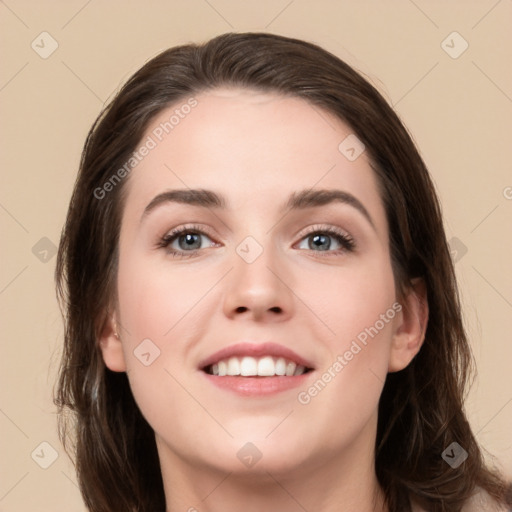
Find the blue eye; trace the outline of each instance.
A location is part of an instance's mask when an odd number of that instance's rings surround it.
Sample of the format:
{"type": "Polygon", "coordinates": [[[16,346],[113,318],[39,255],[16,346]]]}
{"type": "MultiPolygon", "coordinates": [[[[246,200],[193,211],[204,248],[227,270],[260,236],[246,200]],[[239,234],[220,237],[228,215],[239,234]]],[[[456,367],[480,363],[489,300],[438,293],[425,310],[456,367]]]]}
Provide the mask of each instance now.
{"type": "Polygon", "coordinates": [[[177,228],[166,234],[160,241],[159,246],[167,249],[168,253],[169,253],[176,257],[188,257],[194,255],[202,248],[201,237],[207,237],[211,242],[210,247],[214,245],[210,238],[201,230],[194,227],[180,227],[182,228],[177,228]],[[177,241],[178,247],[173,248],[172,245],[177,241]]]}
{"type": "Polygon", "coordinates": [[[331,252],[338,253],[341,251],[354,251],[355,245],[353,238],[348,234],[333,228],[328,228],[326,229],[318,229],[308,234],[302,238],[303,241],[307,241],[307,247],[299,247],[299,248],[311,250],[315,252],[331,252]],[[334,239],[334,246],[338,246],[333,248],[332,240],[334,239]]]}
{"type": "MultiPolygon", "coordinates": [[[[324,228],[320,226],[314,226],[312,231],[301,238],[299,249],[305,249],[317,253],[326,253],[320,256],[334,256],[344,252],[352,252],[355,248],[355,243],[352,237],[346,232],[330,227],[324,228]],[[302,247],[305,241],[308,247],[302,247]]],[[[209,247],[213,247],[217,244],[201,229],[197,226],[184,226],[172,230],[159,240],[158,247],[166,249],[167,253],[175,257],[183,258],[196,256],[200,250],[205,248],[202,243],[201,237],[206,237],[210,242],[209,247]]]]}

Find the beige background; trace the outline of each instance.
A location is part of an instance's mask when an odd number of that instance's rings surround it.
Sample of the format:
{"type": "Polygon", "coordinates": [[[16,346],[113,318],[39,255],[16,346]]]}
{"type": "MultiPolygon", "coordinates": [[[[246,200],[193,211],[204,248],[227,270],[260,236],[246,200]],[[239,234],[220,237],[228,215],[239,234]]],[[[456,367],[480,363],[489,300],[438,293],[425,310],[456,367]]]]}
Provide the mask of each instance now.
{"type": "Polygon", "coordinates": [[[364,73],[394,106],[416,140],[436,182],[443,205],[447,232],[455,251],[465,314],[480,372],[468,400],[468,412],[477,437],[490,452],[498,457],[500,465],[512,476],[512,338],[512,301],[511,244],[512,186],[510,139],[512,119],[511,30],[512,0],[450,1],[403,0],[390,2],[368,1],[255,0],[87,1],[36,1],[0,0],[2,63],[0,72],[1,144],[0,224],[2,232],[2,260],[0,278],[0,304],[2,319],[0,409],[0,511],[84,511],[72,467],[59,444],[51,395],[62,338],[61,320],[54,293],[53,276],[55,260],[50,244],[57,245],[86,133],[105,101],[146,60],[167,47],[186,42],[201,41],[227,31],[266,31],[306,39],[324,46],[364,73]],[[59,46],[47,59],[38,55],[52,49],[49,36],[38,36],[46,30],[59,46]],[[39,466],[52,463],[52,449],[41,442],[49,443],[57,453],[57,458],[46,470],[39,466]],[[455,59],[451,57],[463,49],[464,39],[470,46],[455,59]],[[447,38],[455,30],[461,35],[447,38]]]}

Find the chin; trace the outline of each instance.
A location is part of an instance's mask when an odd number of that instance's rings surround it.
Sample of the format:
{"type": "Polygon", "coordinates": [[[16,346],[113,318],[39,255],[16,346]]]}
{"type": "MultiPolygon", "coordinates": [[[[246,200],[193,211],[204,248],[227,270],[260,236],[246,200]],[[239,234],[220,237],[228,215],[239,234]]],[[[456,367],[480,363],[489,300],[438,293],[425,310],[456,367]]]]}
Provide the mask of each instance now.
{"type": "MultiPolygon", "coordinates": [[[[288,475],[296,469],[304,465],[307,451],[304,441],[307,432],[293,434],[273,437],[274,433],[268,434],[272,430],[258,431],[252,430],[247,430],[247,435],[237,436],[227,442],[218,457],[214,458],[213,463],[222,467],[224,471],[232,472],[241,476],[246,475],[268,477],[268,473],[273,475],[284,474],[288,475]]],[[[271,427],[275,428],[276,423],[271,427]]]]}

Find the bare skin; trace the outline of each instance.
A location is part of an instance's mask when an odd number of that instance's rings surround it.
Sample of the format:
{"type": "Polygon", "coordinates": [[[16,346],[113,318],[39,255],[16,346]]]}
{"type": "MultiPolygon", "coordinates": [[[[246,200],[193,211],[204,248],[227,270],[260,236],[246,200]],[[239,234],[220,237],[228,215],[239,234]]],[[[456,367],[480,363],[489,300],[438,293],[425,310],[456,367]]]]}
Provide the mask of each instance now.
{"type": "MultiPolygon", "coordinates": [[[[101,347],[106,365],[113,371],[127,372],[135,399],[155,433],[169,511],[254,512],[264,510],[342,512],[387,511],[375,474],[374,459],[378,402],[387,373],[405,368],[422,346],[428,315],[424,284],[416,281],[405,297],[397,297],[388,245],[388,226],[375,175],[365,152],[351,162],[337,148],[352,131],[346,124],[298,99],[240,89],[218,89],[196,95],[197,106],[170,131],[129,174],[121,229],[118,280],[119,303],[103,328],[101,347]],[[300,386],[261,396],[248,396],[213,385],[199,364],[218,350],[240,342],[262,343],[269,340],[293,351],[312,365],[300,386]],[[165,201],[143,216],[145,208],[157,195],[172,189],[207,189],[225,196],[226,208],[205,207],[165,201]],[[291,193],[312,189],[340,190],[358,202],[335,201],[324,205],[286,211],[285,204],[291,193]],[[182,234],[165,247],[158,244],[174,227],[193,227],[199,249],[190,257],[175,257],[169,251],[188,252],[182,234]],[[146,338],[161,352],[148,367],[133,352],[146,338]],[[378,332],[355,348],[354,344],[372,325],[378,332]],[[311,242],[315,234],[324,235],[319,248],[311,242]],[[341,240],[324,229],[335,229],[344,236],[341,240]],[[310,392],[320,378],[324,385],[310,392]],[[258,255],[251,263],[243,255],[258,255]],[[260,459],[251,464],[244,455],[260,459]]],[[[154,118],[144,139],[172,114],[175,105],[154,118]]]]}

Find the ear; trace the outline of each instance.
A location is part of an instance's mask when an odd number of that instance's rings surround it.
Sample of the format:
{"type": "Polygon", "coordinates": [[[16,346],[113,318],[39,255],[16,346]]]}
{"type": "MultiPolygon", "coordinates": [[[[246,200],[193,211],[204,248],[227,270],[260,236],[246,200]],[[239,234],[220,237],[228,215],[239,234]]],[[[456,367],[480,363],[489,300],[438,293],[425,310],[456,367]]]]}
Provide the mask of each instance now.
{"type": "Polygon", "coordinates": [[[102,328],[99,340],[99,344],[105,364],[111,371],[120,372],[126,371],[126,367],[123,349],[120,335],[118,329],[118,323],[115,314],[109,314],[106,319],[102,328]]]}
{"type": "Polygon", "coordinates": [[[399,315],[395,317],[396,321],[395,330],[392,341],[388,370],[390,372],[396,372],[406,368],[419,351],[423,343],[427,326],[429,313],[426,285],[422,278],[413,279],[401,302],[402,308],[399,315]]]}

